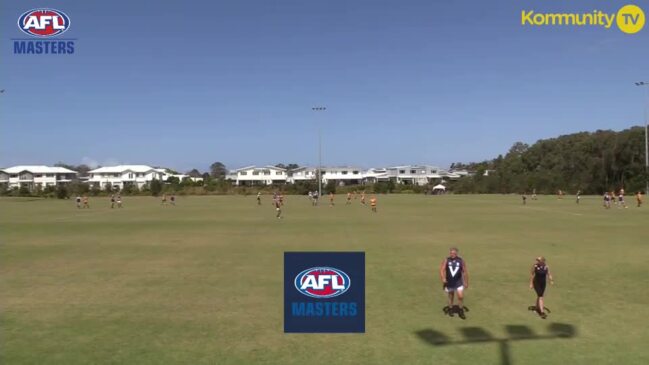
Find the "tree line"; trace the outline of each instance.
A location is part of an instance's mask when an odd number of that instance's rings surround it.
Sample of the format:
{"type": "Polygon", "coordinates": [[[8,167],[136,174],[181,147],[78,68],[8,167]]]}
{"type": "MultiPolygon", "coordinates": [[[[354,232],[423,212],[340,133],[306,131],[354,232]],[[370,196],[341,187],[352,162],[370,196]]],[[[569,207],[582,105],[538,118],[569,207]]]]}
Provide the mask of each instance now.
{"type": "Polygon", "coordinates": [[[453,163],[451,169],[467,169],[475,174],[450,183],[450,189],[456,193],[530,193],[534,190],[541,194],[553,194],[560,190],[569,193],[575,193],[580,190],[584,194],[598,194],[623,188],[628,192],[644,191],[646,178],[645,163],[645,132],[644,127],[634,127],[618,132],[610,130],[598,130],[594,132],[583,132],[565,135],[555,138],[540,140],[531,145],[516,141],[506,154],[490,160],[474,163],[453,163]]]}

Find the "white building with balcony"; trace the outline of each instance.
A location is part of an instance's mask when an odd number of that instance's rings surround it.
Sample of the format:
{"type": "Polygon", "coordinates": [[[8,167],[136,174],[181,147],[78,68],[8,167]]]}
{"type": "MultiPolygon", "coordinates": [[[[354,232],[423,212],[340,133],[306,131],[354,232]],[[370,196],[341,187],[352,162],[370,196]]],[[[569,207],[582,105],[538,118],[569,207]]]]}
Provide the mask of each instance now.
{"type": "Polygon", "coordinates": [[[298,167],[300,168],[293,169],[288,172],[287,183],[294,183],[308,181],[316,181],[317,177],[317,169],[312,167],[298,167]]]}
{"type": "Polygon", "coordinates": [[[382,182],[386,182],[391,180],[395,183],[409,185],[426,185],[430,183],[435,183],[441,181],[443,177],[440,173],[441,170],[437,167],[428,165],[405,165],[401,166],[397,166],[384,168],[373,168],[368,170],[365,174],[365,180],[369,183],[382,182]]]}
{"type": "Polygon", "coordinates": [[[288,178],[286,169],[273,166],[257,167],[253,166],[250,166],[230,171],[226,176],[226,180],[232,181],[234,185],[241,186],[256,186],[261,185],[284,184],[287,182],[288,178]]]}
{"type": "Polygon", "coordinates": [[[3,169],[0,169],[0,187],[7,189],[26,187],[30,190],[43,189],[49,186],[55,186],[68,183],[77,177],[77,172],[63,167],[53,167],[41,165],[23,165],[21,166],[15,166],[3,169]]]}
{"type": "Polygon", "coordinates": [[[161,168],[156,168],[146,165],[120,165],[116,166],[107,166],[92,170],[88,172],[89,176],[87,182],[92,185],[100,189],[106,189],[107,185],[114,189],[122,189],[129,184],[141,188],[148,184],[154,180],[164,181],[169,175],[165,169],[161,168]]]}
{"type": "Polygon", "coordinates": [[[364,174],[362,169],[358,167],[322,167],[322,180],[323,184],[326,184],[333,180],[337,185],[341,186],[350,185],[358,185],[364,183],[364,174]]]}

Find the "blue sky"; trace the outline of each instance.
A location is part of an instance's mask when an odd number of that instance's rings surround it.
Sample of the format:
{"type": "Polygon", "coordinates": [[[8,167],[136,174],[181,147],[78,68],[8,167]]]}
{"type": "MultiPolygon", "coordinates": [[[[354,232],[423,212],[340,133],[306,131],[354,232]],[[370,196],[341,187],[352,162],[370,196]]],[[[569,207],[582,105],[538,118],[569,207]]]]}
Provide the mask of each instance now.
{"type": "MultiPolygon", "coordinates": [[[[649,79],[649,25],[636,35],[598,28],[533,28],[520,26],[520,10],[589,12],[596,10],[614,13],[627,1],[426,1],[338,0],[246,1],[27,1],[1,2],[0,87],[7,90],[0,97],[0,167],[18,164],[85,163],[143,163],[187,170],[195,167],[204,170],[214,161],[221,161],[231,168],[252,164],[296,163],[313,165],[317,160],[317,126],[323,133],[323,162],[328,165],[356,164],[365,167],[411,163],[446,165],[454,161],[478,161],[506,152],[515,141],[527,142],[583,130],[622,129],[641,124],[646,94],[632,82],[649,79]],[[61,10],[71,17],[71,29],[63,36],[77,38],[74,55],[13,55],[12,37],[25,37],[15,25],[20,13],[42,5],[61,10]],[[313,113],[311,106],[326,105],[327,112],[313,113]]],[[[638,3],[649,16],[649,1],[638,3]]]]}

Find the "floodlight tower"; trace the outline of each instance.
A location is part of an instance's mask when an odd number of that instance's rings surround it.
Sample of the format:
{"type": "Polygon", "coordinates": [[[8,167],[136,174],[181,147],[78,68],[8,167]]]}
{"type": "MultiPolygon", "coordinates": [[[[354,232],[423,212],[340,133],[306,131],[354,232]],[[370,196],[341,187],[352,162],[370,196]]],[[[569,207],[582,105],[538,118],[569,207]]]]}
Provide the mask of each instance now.
{"type": "MultiPolygon", "coordinates": [[[[317,176],[318,180],[318,197],[322,197],[322,136],[320,123],[318,123],[318,172],[317,176]]],[[[318,106],[316,107],[312,107],[312,111],[317,112],[322,112],[326,111],[326,107],[322,106],[318,106]]]]}
{"type": "Polygon", "coordinates": [[[646,185],[645,190],[645,195],[649,194],[649,81],[642,81],[634,83],[637,86],[644,86],[647,91],[647,100],[645,104],[644,112],[645,126],[645,181],[646,185]]]}

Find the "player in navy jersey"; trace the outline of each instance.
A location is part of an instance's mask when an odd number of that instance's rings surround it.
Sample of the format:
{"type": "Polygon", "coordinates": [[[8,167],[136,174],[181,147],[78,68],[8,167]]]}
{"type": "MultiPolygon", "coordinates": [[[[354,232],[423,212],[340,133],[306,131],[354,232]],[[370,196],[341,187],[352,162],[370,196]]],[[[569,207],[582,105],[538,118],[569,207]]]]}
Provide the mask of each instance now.
{"type": "Polygon", "coordinates": [[[544,320],[547,316],[545,312],[544,302],[544,298],[543,298],[546,287],[546,279],[549,279],[551,284],[553,285],[553,279],[549,268],[546,264],[544,257],[537,257],[536,261],[531,270],[530,289],[534,289],[537,295],[536,306],[536,311],[544,320]]]}
{"type": "Polygon", "coordinates": [[[449,256],[442,263],[440,269],[440,275],[444,290],[448,295],[448,299],[449,303],[448,308],[448,314],[452,317],[456,311],[459,314],[460,318],[465,319],[463,302],[464,296],[463,290],[468,288],[469,282],[469,278],[466,263],[462,258],[458,256],[458,248],[451,248],[449,256]],[[455,293],[457,293],[458,305],[454,307],[454,301],[455,293]]]}

